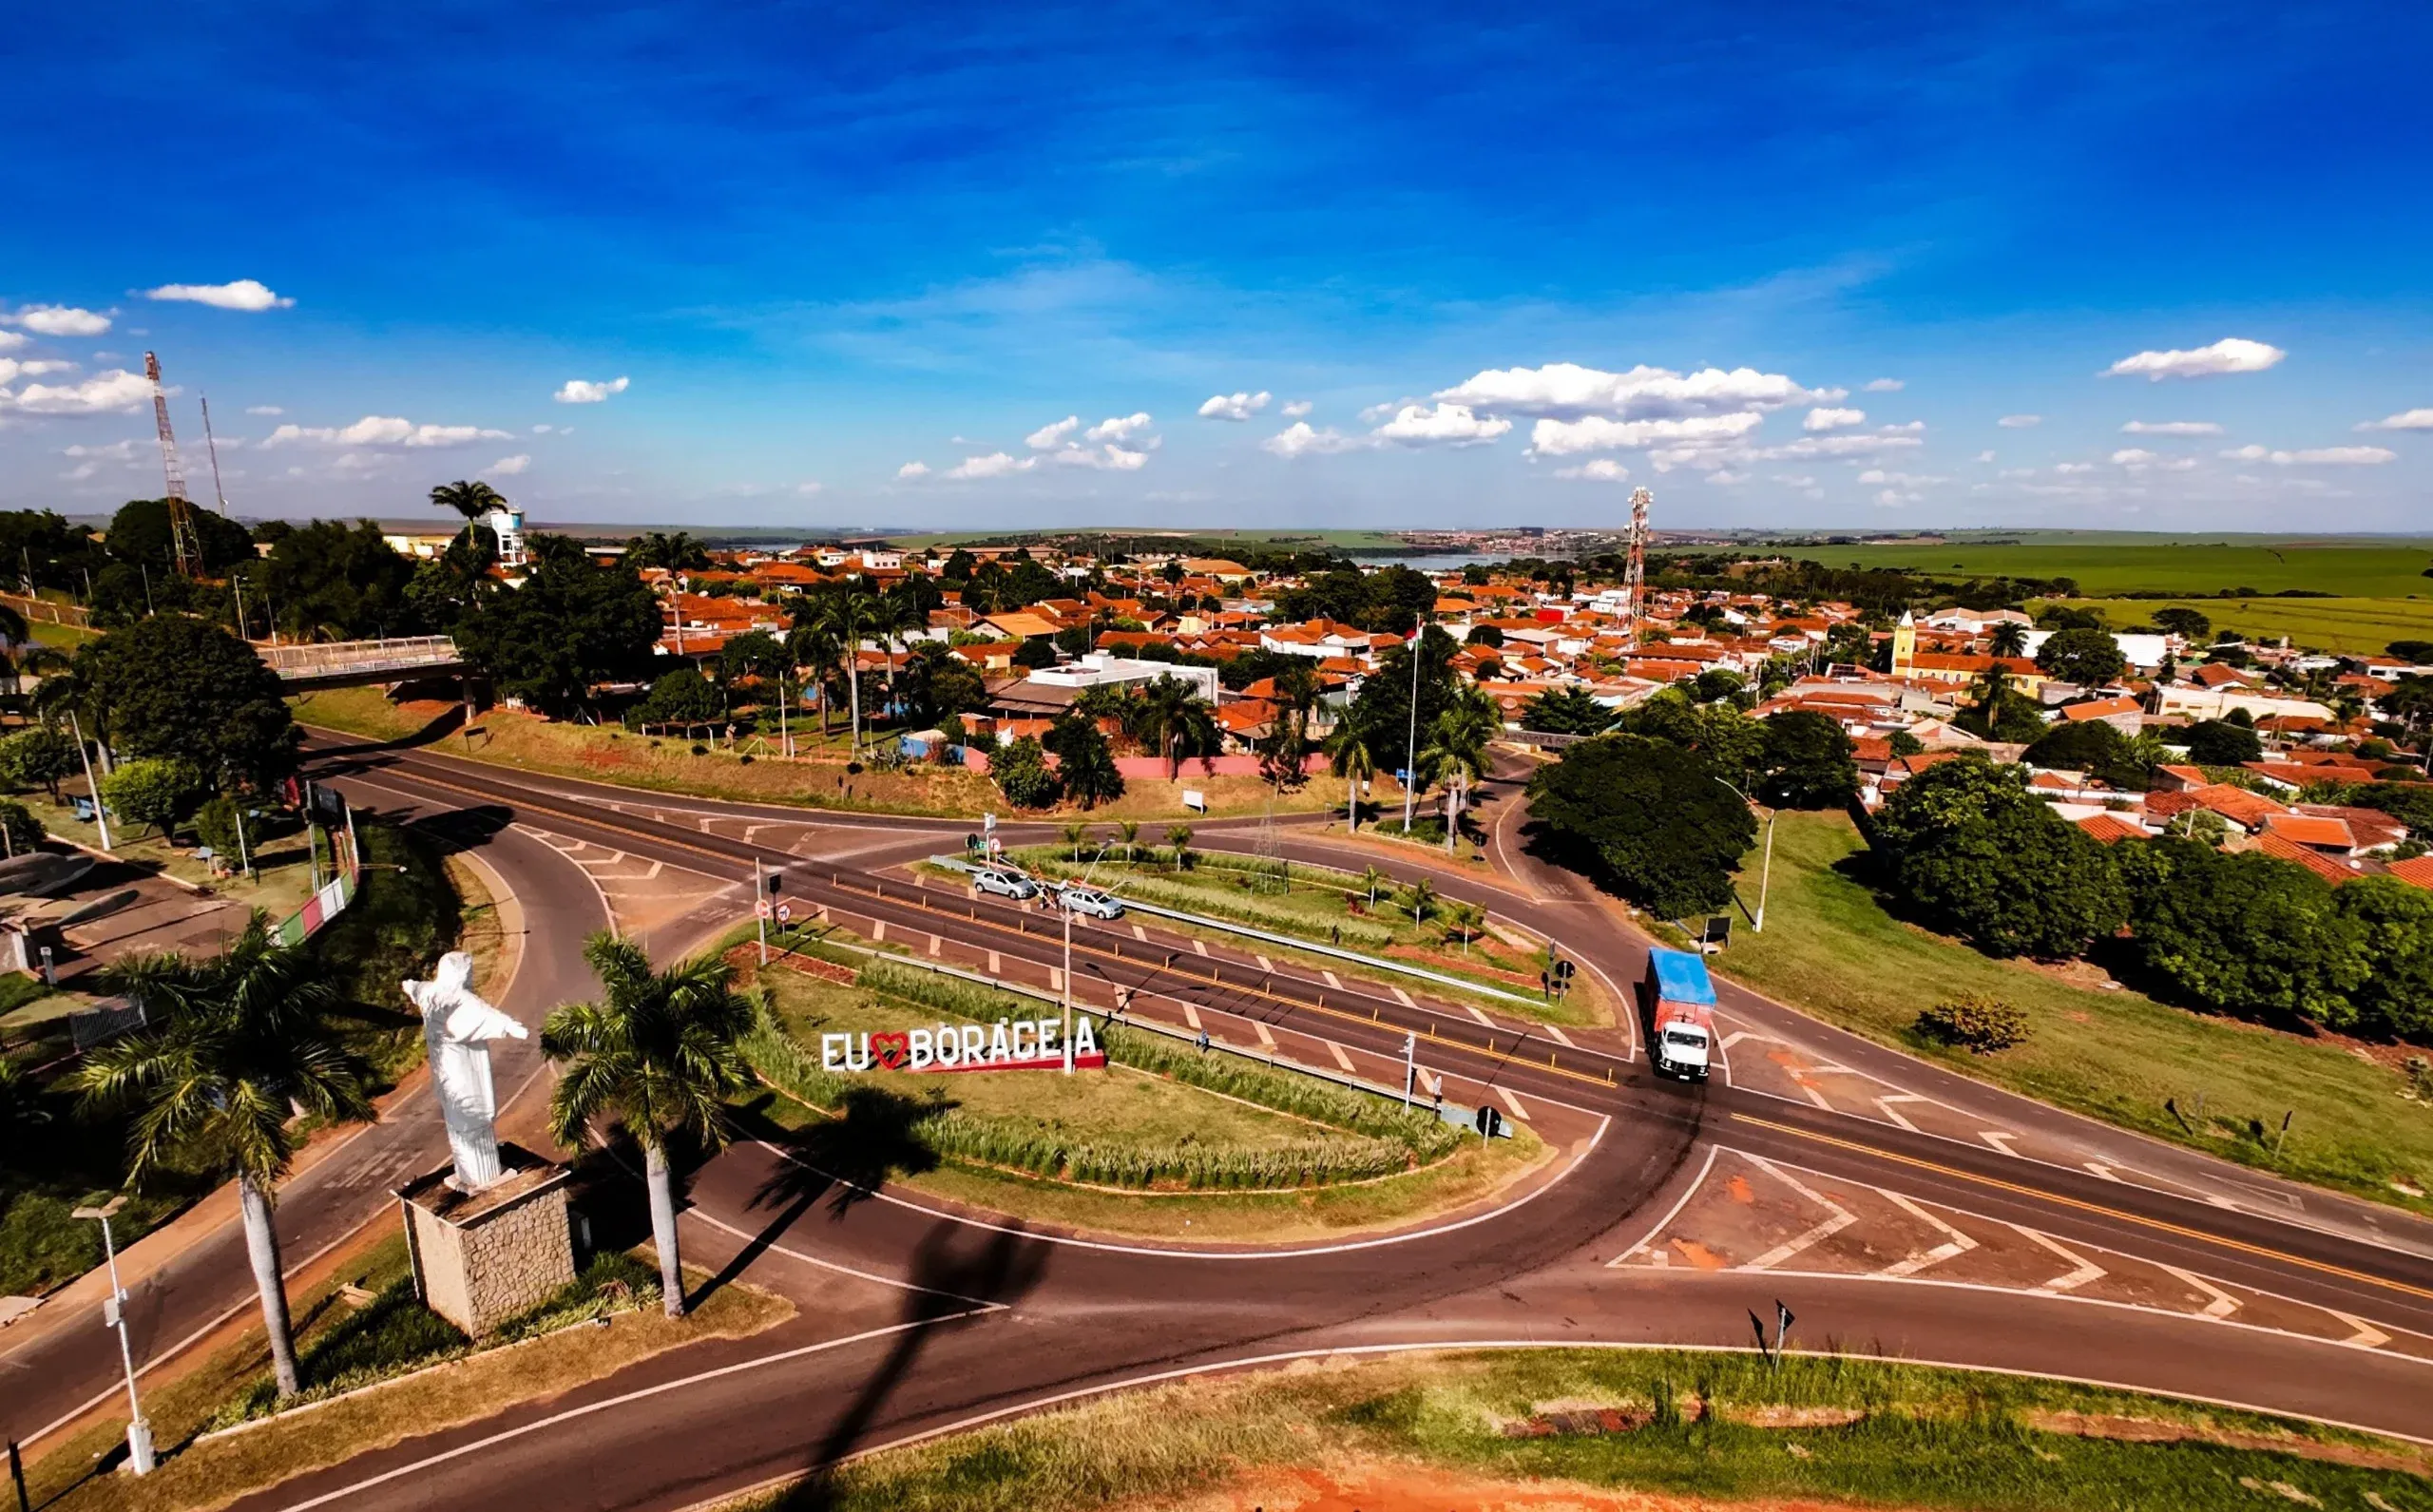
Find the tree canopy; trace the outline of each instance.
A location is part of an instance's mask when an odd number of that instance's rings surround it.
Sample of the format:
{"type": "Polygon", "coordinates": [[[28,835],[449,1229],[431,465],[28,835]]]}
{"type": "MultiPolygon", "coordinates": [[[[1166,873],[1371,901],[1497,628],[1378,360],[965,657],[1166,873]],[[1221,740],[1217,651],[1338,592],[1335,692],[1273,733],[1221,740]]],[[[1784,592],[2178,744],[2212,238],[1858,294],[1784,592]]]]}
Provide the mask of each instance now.
{"type": "MultiPolygon", "coordinates": [[[[103,543],[111,556],[130,566],[147,566],[156,580],[176,565],[167,498],[128,501],[114,514],[103,543]]],[[[189,506],[204,572],[217,577],[234,564],[254,560],[257,554],[251,534],[242,525],[203,506],[189,506]]]]}
{"type": "Polygon", "coordinates": [[[2114,859],[2102,845],[2059,815],[2028,789],[2026,768],[1964,757],[1938,762],[1897,786],[1875,818],[1868,837],[1891,890],[1989,954],[2063,958],[2078,955],[2094,940],[2115,932],[2128,913],[2128,899],[2114,859]]]}
{"type": "Polygon", "coordinates": [[[1535,696],[1522,708],[1521,722],[1523,729],[1556,734],[1594,735],[1613,724],[1616,713],[1580,687],[1551,688],[1535,696]]]}
{"type": "Polygon", "coordinates": [[[2263,758],[2262,741],[2252,728],[2222,720],[2204,720],[2189,726],[2184,733],[2190,760],[2199,765],[2213,766],[2232,766],[2263,758]]]}
{"type": "Polygon", "coordinates": [[[2189,999],[2233,1013],[2253,1016],[2287,1016],[2345,1026],[2353,1022],[2352,991],[2366,982],[2372,963],[2360,923],[2344,912],[2336,890],[2304,868],[2256,852],[2228,852],[2194,841],[2167,837],[2132,847],[2122,859],[2134,903],[2132,921],[2136,950],[2146,967],[2189,999]]]}
{"type": "Polygon", "coordinates": [[[1756,795],[1769,804],[1796,809],[1826,809],[1846,807],[1857,796],[1858,777],[1853,743],[1837,720],[1809,710],[1785,710],[1760,722],[1763,732],[1756,795]]]}
{"type": "Polygon", "coordinates": [[[262,788],[293,772],[299,738],[279,679],[248,645],[219,626],[186,615],[163,614],[108,632],[78,651],[74,676],[94,734],[125,757],[170,756],[191,762],[215,788],[242,782],[262,788]]]}
{"type": "Polygon", "coordinates": [[[548,713],[562,713],[584,701],[595,682],[634,679],[649,672],[661,624],[660,605],[630,565],[596,565],[577,543],[562,536],[527,537],[532,561],[523,585],[477,603],[452,633],[467,659],[503,692],[548,713]]]}
{"type": "Polygon", "coordinates": [[[2028,764],[2041,768],[2081,772],[2123,791],[2141,792],[2146,788],[2149,769],[2130,738],[2102,719],[2058,723],[2028,746],[2021,758],[2028,764]]]}
{"type": "Polygon", "coordinates": [[[1668,742],[1638,735],[1604,735],[1568,747],[1558,761],[1539,771],[1530,783],[1531,811],[1560,847],[1631,900],[1661,917],[1677,918],[1724,907],[1733,898],[1732,872],[1756,837],[1755,821],[1739,796],[1716,781],[1705,756],[1668,742]]]}
{"type": "Polygon", "coordinates": [[[416,565],[388,545],[378,525],[367,519],[352,525],[316,520],[282,533],[259,567],[247,569],[247,620],[259,615],[287,636],[298,639],[352,639],[423,634],[436,629],[407,591],[415,578],[416,565]]]}
{"type": "Polygon", "coordinates": [[[2064,628],[2050,635],[2036,653],[2037,665],[2049,676],[2084,687],[2101,687],[2117,682],[2126,671],[2127,661],[2113,635],[2099,628],[2064,628]]]}

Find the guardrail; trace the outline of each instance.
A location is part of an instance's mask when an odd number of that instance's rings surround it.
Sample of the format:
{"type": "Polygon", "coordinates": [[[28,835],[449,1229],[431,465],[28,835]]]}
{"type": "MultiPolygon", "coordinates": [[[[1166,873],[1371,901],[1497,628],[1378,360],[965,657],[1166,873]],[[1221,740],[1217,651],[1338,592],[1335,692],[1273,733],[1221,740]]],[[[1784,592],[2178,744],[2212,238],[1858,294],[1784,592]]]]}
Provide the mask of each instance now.
{"type": "Polygon", "coordinates": [[[264,663],[284,678],[305,678],[343,674],[426,669],[460,663],[462,656],[452,640],[446,636],[418,637],[279,645],[255,645],[264,663]]]}

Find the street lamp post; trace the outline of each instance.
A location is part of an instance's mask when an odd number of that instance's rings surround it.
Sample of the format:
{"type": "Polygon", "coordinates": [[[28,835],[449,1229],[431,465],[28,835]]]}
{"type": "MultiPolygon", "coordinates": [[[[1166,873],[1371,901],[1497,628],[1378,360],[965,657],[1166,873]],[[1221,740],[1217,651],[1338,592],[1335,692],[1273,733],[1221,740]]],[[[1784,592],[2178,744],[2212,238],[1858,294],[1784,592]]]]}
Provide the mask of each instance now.
{"type": "MultiPolygon", "coordinates": [[[[1766,901],[1770,888],[1771,863],[1774,825],[1778,815],[1778,809],[1771,809],[1767,812],[1766,844],[1761,872],[1760,899],[1753,922],[1753,933],[1763,932],[1766,913],[1766,901]]],[[[1738,787],[1716,775],[1715,780],[1731,790],[1752,808],[1763,808],[1738,787]]]]}
{"type": "MultiPolygon", "coordinates": [[[[1063,917],[1063,967],[1060,979],[1063,1018],[1063,1073],[1068,1076],[1074,1073],[1072,978],[1072,934],[1074,912],[1069,901],[1062,896],[1063,889],[1059,885],[1059,910],[1063,917]]],[[[1088,868],[1073,886],[1084,888],[1114,841],[1108,841],[1102,844],[1088,868]]]]}
{"type": "Polygon", "coordinates": [[[1412,636],[1409,645],[1412,674],[1406,766],[1402,775],[1404,790],[1404,840],[1411,839],[1414,790],[1416,781],[1415,757],[1416,707],[1419,683],[1419,652],[1427,622],[1423,619],[1412,636]]]}
{"type": "Polygon", "coordinates": [[[72,1217],[100,1222],[104,1235],[111,1292],[104,1310],[105,1326],[117,1330],[130,1407],[130,1421],[127,1431],[130,1470],[137,1476],[148,1474],[156,1464],[150,1426],[142,1414],[125,1312],[128,1293],[122,1288],[115,1261],[114,1243],[109,1219],[123,1208],[126,1199],[123,1195],[99,1207],[80,1207],[73,1210],[72,1217]]]}

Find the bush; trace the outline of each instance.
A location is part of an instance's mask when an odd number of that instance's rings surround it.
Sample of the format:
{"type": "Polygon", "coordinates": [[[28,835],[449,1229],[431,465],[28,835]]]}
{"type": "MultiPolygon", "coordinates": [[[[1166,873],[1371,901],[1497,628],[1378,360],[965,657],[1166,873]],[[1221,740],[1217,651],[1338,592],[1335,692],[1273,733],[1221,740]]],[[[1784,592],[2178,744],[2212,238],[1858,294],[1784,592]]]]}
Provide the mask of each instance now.
{"type": "Polygon", "coordinates": [[[36,726],[0,739],[0,781],[17,792],[40,786],[57,796],[58,782],[79,771],[81,763],[74,741],[62,732],[36,726]]]}
{"type": "Polygon", "coordinates": [[[1919,1035],[1935,1043],[1982,1054],[1995,1053],[2023,1043],[2030,1035],[2025,1012],[2002,1001],[1964,996],[1924,1009],[1915,1024],[1919,1035]]]}
{"type": "Polygon", "coordinates": [[[2262,742],[2251,728],[2225,720],[2206,720],[2191,725],[2185,733],[2190,762],[2204,766],[2234,766],[2263,758],[2262,742]]]}
{"type": "Polygon", "coordinates": [[[1054,805],[1063,789],[1058,775],[1046,765],[1043,749],[1038,741],[1026,736],[1003,747],[992,758],[991,773],[1007,801],[1022,809],[1044,809],[1054,805]]]}
{"type": "Polygon", "coordinates": [[[101,794],[112,813],[126,823],[154,826],[165,838],[172,827],[195,810],[207,791],[202,774],[191,764],[179,758],[157,757],[125,761],[100,780],[101,794]]]}
{"type": "Polygon", "coordinates": [[[10,855],[23,854],[38,846],[45,835],[45,829],[22,804],[10,800],[0,800],[0,833],[5,833],[10,855]]]}

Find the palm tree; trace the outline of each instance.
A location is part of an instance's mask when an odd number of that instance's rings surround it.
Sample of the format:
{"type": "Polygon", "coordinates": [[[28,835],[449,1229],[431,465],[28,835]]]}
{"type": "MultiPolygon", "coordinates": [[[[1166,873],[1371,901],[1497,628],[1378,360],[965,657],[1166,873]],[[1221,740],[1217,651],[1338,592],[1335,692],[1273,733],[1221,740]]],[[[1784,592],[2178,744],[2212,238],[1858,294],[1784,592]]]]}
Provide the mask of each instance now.
{"type": "Polygon", "coordinates": [[[170,1163],[230,1173],[239,1188],[247,1247],[260,1301],[279,1397],[294,1395],[299,1381],[273,1210],[277,1184],[290,1168],[294,1147],[289,1121],[299,1112],[359,1121],[373,1117],[362,1062],[339,1043],[326,1023],[340,998],[327,972],[299,947],[278,944],[259,910],[223,955],[199,960],[172,952],[125,957],[107,969],[105,984],[144,1011],[147,1028],[91,1052],[75,1079],[87,1102],[98,1108],[132,1108],[127,1184],[134,1187],[170,1163]]]}
{"type": "Polygon", "coordinates": [[[1428,914],[1438,907],[1438,895],[1430,880],[1424,877],[1415,880],[1402,890],[1396,901],[1408,911],[1415,924],[1424,924],[1428,914]]]}
{"type": "Polygon", "coordinates": [[[1157,750],[1167,762],[1170,781],[1178,777],[1181,759],[1188,754],[1201,754],[1216,743],[1216,724],[1209,705],[1193,692],[1190,684],[1169,674],[1161,676],[1144,687],[1134,712],[1134,737],[1157,750]]]}
{"type": "Polygon", "coordinates": [[[1465,956],[1468,953],[1470,943],[1484,928],[1487,911],[1483,906],[1468,902],[1455,901],[1447,906],[1445,911],[1447,934],[1459,934],[1465,956]]]}
{"type": "Polygon", "coordinates": [[[1135,848],[1141,826],[1136,821],[1122,821],[1117,825],[1118,836],[1121,844],[1123,859],[1128,864],[1133,858],[1135,848]]]}
{"type": "Polygon", "coordinates": [[[862,641],[877,623],[875,597],[856,582],[831,587],[809,602],[807,626],[834,641],[848,679],[853,754],[858,757],[861,745],[861,709],[858,694],[858,651],[862,641]]]}
{"type": "Polygon", "coordinates": [[[1373,865],[1367,866],[1360,875],[1359,881],[1366,890],[1369,905],[1373,909],[1381,890],[1389,886],[1392,880],[1391,876],[1373,865]]]}
{"type": "Polygon", "coordinates": [[[1072,861],[1078,864],[1082,847],[1088,835],[1088,826],[1079,822],[1068,822],[1062,827],[1062,834],[1067,844],[1072,861]]]}
{"type": "Polygon", "coordinates": [[[1499,709],[1490,697],[1473,686],[1465,689],[1430,724],[1427,742],[1416,756],[1424,781],[1442,781],[1446,787],[1446,847],[1449,852],[1457,848],[1459,817],[1473,783],[1488,775],[1488,745],[1503,727],[1499,709]]]}
{"type": "Polygon", "coordinates": [[[1166,832],[1166,841],[1174,851],[1175,862],[1178,871],[1188,870],[1190,862],[1190,846],[1194,833],[1188,824],[1176,824],[1166,832]]]}
{"type": "Polygon", "coordinates": [[[1997,624],[1993,629],[1989,642],[1990,655],[1999,658],[2016,658],[2025,655],[2027,628],[2016,622],[2006,621],[1997,624]]]}
{"type": "Polygon", "coordinates": [[[795,664],[812,668],[814,679],[821,686],[822,696],[820,699],[821,737],[824,742],[829,736],[831,702],[826,694],[830,674],[842,670],[839,643],[825,627],[817,623],[800,623],[800,614],[807,611],[798,611],[798,624],[787,637],[788,650],[795,664]]]}
{"type": "Polygon", "coordinates": [[[485,481],[459,481],[434,487],[430,492],[430,502],[433,507],[451,509],[465,519],[467,531],[487,513],[508,507],[508,501],[485,481]]]}
{"type": "Polygon", "coordinates": [[[1358,818],[1358,796],[1361,786],[1374,775],[1375,759],[1365,730],[1357,722],[1347,718],[1331,737],[1325,748],[1331,760],[1333,772],[1345,779],[1347,790],[1347,832],[1356,833],[1358,818]]]}
{"type": "Polygon", "coordinates": [[[668,1155],[670,1138],[683,1132],[714,1149],[723,1147],[728,1134],[721,1099],[746,1086],[751,1077],[737,1042],[756,1022],[756,1005],[733,987],[734,967],[715,955],[697,956],[657,973],[642,946],[603,932],[587,941],[584,953],[606,988],[602,1001],[564,1005],[551,1012],[541,1030],[541,1048],[562,1072],[548,1108],[553,1138],[568,1148],[580,1147],[593,1120],[614,1114],[642,1149],[666,1315],[680,1317],[686,1310],[668,1155]]]}

